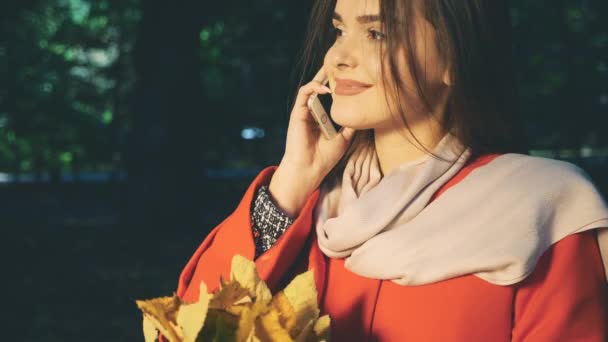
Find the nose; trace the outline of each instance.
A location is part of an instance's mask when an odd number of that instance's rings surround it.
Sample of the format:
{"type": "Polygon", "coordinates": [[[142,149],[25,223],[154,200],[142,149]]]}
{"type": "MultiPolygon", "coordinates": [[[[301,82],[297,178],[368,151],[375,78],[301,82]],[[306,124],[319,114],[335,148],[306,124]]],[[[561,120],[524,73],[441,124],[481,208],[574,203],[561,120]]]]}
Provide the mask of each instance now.
{"type": "Polygon", "coordinates": [[[339,42],[335,42],[333,46],[329,50],[327,56],[329,60],[326,62],[330,62],[332,66],[339,70],[342,70],[348,68],[353,68],[357,66],[357,58],[354,47],[354,42],[344,39],[339,42]]]}

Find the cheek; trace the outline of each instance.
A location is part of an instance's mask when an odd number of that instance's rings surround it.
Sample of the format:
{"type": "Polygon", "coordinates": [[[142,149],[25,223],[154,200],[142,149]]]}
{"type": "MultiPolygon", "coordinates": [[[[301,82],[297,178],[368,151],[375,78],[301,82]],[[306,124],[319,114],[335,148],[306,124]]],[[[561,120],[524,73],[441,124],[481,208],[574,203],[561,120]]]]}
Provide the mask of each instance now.
{"type": "Polygon", "coordinates": [[[335,58],[335,50],[333,46],[328,49],[323,59],[323,63],[325,67],[326,72],[330,79],[333,79],[333,72],[332,68],[334,64],[335,58]]]}
{"type": "MultiPolygon", "coordinates": [[[[367,73],[371,79],[369,80],[374,84],[382,86],[382,68],[383,60],[382,62],[383,55],[382,57],[378,48],[374,46],[370,46],[362,52],[364,57],[361,62],[367,73]]],[[[384,61],[385,66],[387,61],[384,61]]],[[[383,58],[386,59],[386,57],[383,58]]]]}
{"type": "Polygon", "coordinates": [[[326,65],[326,66],[331,64],[330,61],[331,52],[332,48],[330,48],[326,53],[323,60],[323,64],[326,65]]]}

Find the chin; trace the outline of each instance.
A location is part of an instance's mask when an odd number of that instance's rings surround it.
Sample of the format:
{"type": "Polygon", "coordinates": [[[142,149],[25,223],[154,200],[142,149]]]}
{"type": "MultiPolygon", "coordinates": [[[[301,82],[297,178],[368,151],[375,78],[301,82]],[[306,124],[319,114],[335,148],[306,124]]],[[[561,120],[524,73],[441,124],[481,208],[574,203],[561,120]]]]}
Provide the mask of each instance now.
{"type": "Polygon", "coordinates": [[[348,127],[358,130],[374,128],[374,120],[366,116],[366,113],[372,113],[374,112],[365,108],[367,107],[356,103],[343,104],[345,103],[336,104],[335,101],[331,107],[330,114],[333,120],[341,126],[348,127]]]}
{"type": "Polygon", "coordinates": [[[338,124],[342,126],[349,127],[353,127],[354,129],[353,122],[354,114],[353,112],[343,108],[335,108],[335,106],[332,106],[330,113],[331,118],[338,124]]]}
{"type": "Polygon", "coordinates": [[[361,120],[355,120],[359,118],[347,118],[345,119],[339,115],[337,113],[335,116],[332,110],[332,117],[334,121],[338,124],[343,127],[347,127],[352,128],[356,130],[362,130],[372,128],[374,127],[370,127],[369,123],[364,122],[361,120]]]}

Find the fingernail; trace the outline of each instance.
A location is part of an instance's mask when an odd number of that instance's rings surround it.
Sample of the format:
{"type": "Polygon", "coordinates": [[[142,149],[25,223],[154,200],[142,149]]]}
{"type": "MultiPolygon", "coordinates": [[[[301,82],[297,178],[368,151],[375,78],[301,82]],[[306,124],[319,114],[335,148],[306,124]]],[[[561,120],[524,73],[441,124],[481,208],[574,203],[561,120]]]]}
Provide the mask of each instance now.
{"type": "Polygon", "coordinates": [[[330,93],[332,93],[331,89],[329,87],[325,86],[322,86],[330,93]]]}

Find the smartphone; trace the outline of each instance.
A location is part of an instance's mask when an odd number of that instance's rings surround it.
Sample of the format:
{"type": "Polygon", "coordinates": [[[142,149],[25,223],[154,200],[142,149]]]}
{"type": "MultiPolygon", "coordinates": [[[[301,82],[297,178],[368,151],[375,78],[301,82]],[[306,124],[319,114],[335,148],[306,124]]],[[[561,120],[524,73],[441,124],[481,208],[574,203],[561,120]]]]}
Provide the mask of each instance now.
{"type": "MultiPolygon", "coordinates": [[[[307,105],[313,116],[319,125],[325,138],[329,140],[334,138],[343,127],[339,125],[331,118],[330,111],[332,103],[332,97],[330,93],[322,94],[315,93],[309,97],[307,105]]],[[[323,85],[327,85],[329,79],[325,79],[322,83],[323,85]]]]}

